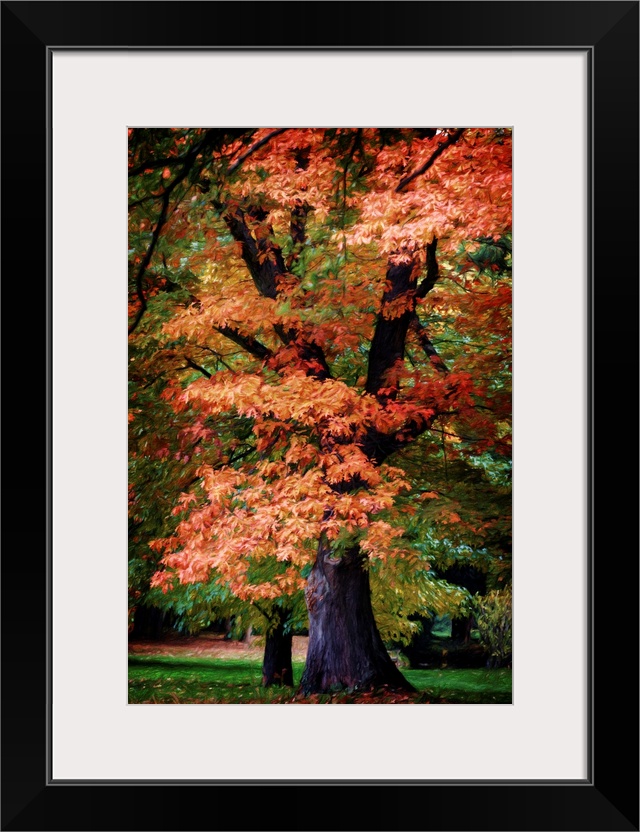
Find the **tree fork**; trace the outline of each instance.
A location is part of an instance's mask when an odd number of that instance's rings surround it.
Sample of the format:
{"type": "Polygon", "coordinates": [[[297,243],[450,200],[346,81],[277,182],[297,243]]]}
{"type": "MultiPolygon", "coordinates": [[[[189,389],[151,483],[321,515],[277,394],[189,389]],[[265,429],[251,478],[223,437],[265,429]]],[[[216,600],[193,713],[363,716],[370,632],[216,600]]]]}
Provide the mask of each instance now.
{"type": "MultiPolygon", "coordinates": [[[[262,296],[274,299],[278,297],[280,283],[288,278],[298,279],[287,270],[281,250],[273,238],[273,230],[265,220],[265,214],[261,209],[254,207],[243,210],[238,206],[225,206],[214,202],[214,207],[222,216],[233,237],[242,247],[242,256],[258,291],[262,296]],[[251,228],[246,218],[253,219],[254,223],[251,228]]],[[[331,377],[331,372],[322,349],[316,342],[307,339],[295,329],[288,329],[275,325],[274,329],[284,344],[294,344],[298,347],[300,359],[307,363],[307,375],[323,380],[331,377]]]]}

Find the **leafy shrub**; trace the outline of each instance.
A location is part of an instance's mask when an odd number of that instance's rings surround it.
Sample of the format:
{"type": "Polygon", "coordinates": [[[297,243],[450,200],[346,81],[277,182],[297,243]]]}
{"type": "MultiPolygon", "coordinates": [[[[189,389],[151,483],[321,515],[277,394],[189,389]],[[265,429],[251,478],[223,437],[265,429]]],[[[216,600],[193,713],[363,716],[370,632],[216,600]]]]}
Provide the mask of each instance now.
{"type": "Polygon", "coordinates": [[[511,664],[512,650],[512,591],[510,586],[503,589],[494,590],[483,596],[474,596],[474,610],[481,641],[489,651],[491,658],[491,665],[495,667],[505,666],[511,664]]]}

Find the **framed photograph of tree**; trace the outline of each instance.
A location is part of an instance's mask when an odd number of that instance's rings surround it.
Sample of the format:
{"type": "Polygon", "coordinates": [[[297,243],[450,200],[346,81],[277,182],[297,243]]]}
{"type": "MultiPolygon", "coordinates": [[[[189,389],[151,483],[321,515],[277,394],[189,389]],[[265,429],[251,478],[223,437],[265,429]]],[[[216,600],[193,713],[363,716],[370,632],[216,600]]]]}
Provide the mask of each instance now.
{"type": "Polygon", "coordinates": [[[629,487],[620,485],[619,459],[613,391],[628,391],[638,307],[637,269],[628,266],[638,241],[638,82],[638,2],[115,3],[83,2],[2,2],[6,275],[37,274],[36,310],[45,344],[23,337],[10,353],[9,384],[46,355],[42,400],[47,420],[19,444],[45,460],[45,489],[38,489],[26,459],[13,466],[10,496],[38,493],[45,532],[13,540],[4,557],[3,830],[196,829],[638,830],[637,538],[629,539],[629,487]],[[612,553],[625,554],[624,581],[608,566],[612,553]]]}

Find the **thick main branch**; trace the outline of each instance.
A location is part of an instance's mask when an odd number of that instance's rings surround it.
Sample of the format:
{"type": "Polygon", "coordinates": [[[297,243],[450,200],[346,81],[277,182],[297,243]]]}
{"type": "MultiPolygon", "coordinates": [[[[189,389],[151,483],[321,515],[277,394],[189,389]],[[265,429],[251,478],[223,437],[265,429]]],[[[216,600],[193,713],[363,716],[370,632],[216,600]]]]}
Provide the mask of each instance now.
{"type": "MultiPolygon", "coordinates": [[[[377,319],[369,353],[368,372],[365,388],[366,392],[376,396],[382,403],[396,397],[400,386],[392,371],[403,361],[408,330],[412,327],[432,365],[439,373],[447,373],[448,369],[438,354],[421,324],[416,313],[416,299],[424,297],[435,285],[440,275],[436,256],[437,238],[426,246],[426,275],[418,285],[417,280],[420,266],[418,257],[414,256],[407,262],[389,262],[381,308],[377,319]]],[[[380,463],[391,454],[414,439],[430,427],[435,416],[427,417],[415,416],[412,422],[393,434],[384,434],[371,427],[368,431],[362,448],[370,459],[380,463]]]]}
{"type": "MultiPolygon", "coordinates": [[[[244,210],[238,205],[216,205],[233,237],[241,246],[241,254],[258,291],[262,296],[273,299],[278,297],[281,289],[290,279],[298,279],[287,270],[281,249],[275,241],[272,229],[263,210],[253,207],[244,210]]],[[[306,338],[300,329],[276,325],[274,329],[284,344],[293,345],[297,348],[299,358],[304,364],[307,375],[321,380],[331,377],[331,372],[322,349],[317,343],[306,338]]]]}
{"type": "Polygon", "coordinates": [[[223,218],[234,239],[241,244],[241,255],[247,266],[256,287],[262,296],[273,299],[277,297],[278,279],[284,278],[286,271],[281,251],[272,238],[272,230],[264,220],[263,212],[257,209],[242,210],[238,205],[223,208],[223,218]]]}
{"type": "Polygon", "coordinates": [[[409,262],[390,262],[387,269],[386,286],[377,319],[369,353],[367,378],[365,388],[367,393],[378,395],[382,389],[395,386],[390,376],[390,372],[396,364],[404,359],[405,341],[409,325],[415,310],[415,293],[418,269],[416,259],[412,258],[409,262]]]}

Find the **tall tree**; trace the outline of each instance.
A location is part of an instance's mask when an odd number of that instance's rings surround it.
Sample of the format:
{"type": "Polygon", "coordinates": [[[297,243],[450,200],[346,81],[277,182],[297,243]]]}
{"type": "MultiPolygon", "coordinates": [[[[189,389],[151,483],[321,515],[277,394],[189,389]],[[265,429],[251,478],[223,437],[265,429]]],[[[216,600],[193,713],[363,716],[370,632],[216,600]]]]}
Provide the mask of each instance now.
{"type": "MultiPolygon", "coordinates": [[[[402,461],[418,442],[425,471],[446,452],[447,462],[510,456],[510,275],[506,265],[511,218],[511,138],[508,130],[447,128],[383,130],[359,129],[169,130],[130,133],[131,339],[135,344],[163,313],[162,339],[201,371],[194,381],[172,373],[161,396],[177,414],[190,413],[197,426],[212,418],[242,418],[250,422],[254,456],[214,465],[205,460],[197,467],[198,484],[182,493],[180,508],[184,515],[173,534],[154,543],[164,566],[152,579],[159,586],[206,580],[213,572],[239,599],[272,600],[304,588],[309,620],[309,648],[302,686],[306,692],[408,685],[387,654],[377,627],[371,601],[370,566],[407,558],[411,541],[402,541],[401,511],[413,486],[402,461]],[[252,577],[257,564],[270,565],[260,581],[252,577]]],[[[461,515],[448,508],[449,522],[458,523],[461,515]]],[[[423,499],[439,500],[438,492],[423,491],[423,499]]]]}

